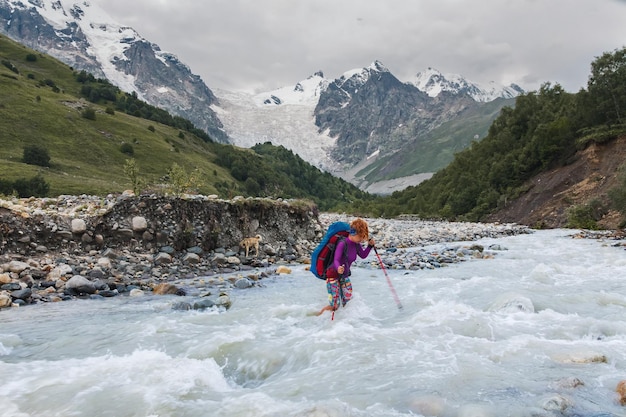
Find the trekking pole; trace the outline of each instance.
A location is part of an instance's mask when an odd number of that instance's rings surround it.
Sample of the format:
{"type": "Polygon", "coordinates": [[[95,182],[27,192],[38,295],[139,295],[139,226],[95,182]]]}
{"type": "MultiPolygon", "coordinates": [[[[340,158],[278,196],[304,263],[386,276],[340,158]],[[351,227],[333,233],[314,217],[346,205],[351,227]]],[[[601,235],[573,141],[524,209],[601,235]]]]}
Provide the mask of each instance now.
{"type": "Polygon", "coordinates": [[[377,251],[377,249],[374,245],[374,250],[380,264],[381,268],[383,271],[395,301],[399,310],[402,310],[403,307],[393,286],[381,258],[377,251]]]}

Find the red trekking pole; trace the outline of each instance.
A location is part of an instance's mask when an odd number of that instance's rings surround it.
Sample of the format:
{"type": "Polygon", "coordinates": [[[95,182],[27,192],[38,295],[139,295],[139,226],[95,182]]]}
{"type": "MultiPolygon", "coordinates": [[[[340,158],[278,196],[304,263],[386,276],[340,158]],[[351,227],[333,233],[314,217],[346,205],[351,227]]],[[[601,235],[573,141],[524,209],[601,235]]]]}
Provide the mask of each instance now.
{"type": "Polygon", "coordinates": [[[402,310],[403,307],[393,286],[381,258],[377,251],[376,247],[374,246],[374,250],[380,264],[381,268],[383,271],[395,301],[399,310],[402,310]]]}

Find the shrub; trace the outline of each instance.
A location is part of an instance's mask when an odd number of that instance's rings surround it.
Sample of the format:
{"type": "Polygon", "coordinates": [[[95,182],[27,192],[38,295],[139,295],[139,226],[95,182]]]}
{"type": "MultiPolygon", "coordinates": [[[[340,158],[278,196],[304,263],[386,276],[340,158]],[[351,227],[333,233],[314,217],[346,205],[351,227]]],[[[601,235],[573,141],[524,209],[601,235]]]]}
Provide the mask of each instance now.
{"type": "Polygon", "coordinates": [[[167,179],[167,187],[170,193],[179,198],[184,193],[194,191],[197,189],[200,184],[200,173],[198,169],[196,169],[190,173],[176,163],[173,163],[168,172],[167,179]]]}
{"type": "Polygon", "coordinates": [[[32,197],[46,197],[49,192],[49,185],[44,179],[41,175],[37,175],[29,179],[21,178],[16,180],[13,185],[14,190],[18,193],[19,197],[23,198],[32,197]]]}
{"type": "Polygon", "coordinates": [[[90,120],[96,120],[96,113],[94,109],[90,107],[86,107],[81,114],[83,118],[90,120]]]}
{"type": "Polygon", "coordinates": [[[6,60],[2,60],[1,63],[6,67],[13,72],[17,74],[19,74],[19,71],[10,61],[6,60]]]}
{"type": "Polygon", "coordinates": [[[133,146],[129,143],[123,143],[120,147],[120,151],[125,154],[132,156],[134,155],[134,150],[133,146]]]}
{"type": "Polygon", "coordinates": [[[131,184],[134,195],[138,195],[143,185],[143,180],[139,176],[139,169],[136,163],[136,159],[126,159],[124,166],[124,172],[131,184]]]}
{"type": "Polygon", "coordinates": [[[152,132],[155,132],[155,130],[154,126],[150,125],[149,127],[148,125],[148,130],[152,132]]]}
{"type": "Polygon", "coordinates": [[[36,145],[29,145],[24,148],[23,153],[23,157],[22,161],[27,164],[31,165],[35,165],[45,167],[50,167],[50,157],[47,149],[36,145]]]}
{"type": "Polygon", "coordinates": [[[109,106],[110,107],[106,107],[105,112],[106,113],[110,115],[114,115],[115,113],[115,112],[114,108],[109,106]]]}
{"type": "Polygon", "coordinates": [[[37,56],[34,54],[30,53],[26,55],[26,61],[31,62],[36,62],[37,60],[37,56]]]}
{"type": "Polygon", "coordinates": [[[587,204],[574,206],[568,210],[568,220],[567,227],[574,228],[594,230],[598,229],[597,221],[601,219],[606,212],[606,209],[600,201],[596,199],[594,199],[587,204]]]}

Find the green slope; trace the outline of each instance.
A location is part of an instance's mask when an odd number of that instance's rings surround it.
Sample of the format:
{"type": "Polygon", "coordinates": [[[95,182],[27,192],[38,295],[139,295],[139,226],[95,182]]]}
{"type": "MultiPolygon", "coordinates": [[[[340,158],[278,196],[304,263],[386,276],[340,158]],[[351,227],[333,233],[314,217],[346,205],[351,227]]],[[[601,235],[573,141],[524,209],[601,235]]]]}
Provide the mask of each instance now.
{"type": "Polygon", "coordinates": [[[0,37],[0,113],[0,179],[11,180],[41,174],[50,185],[50,195],[84,193],[100,195],[111,192],[120,192],[131,186],[122,167],[131,156],[120,151],[121,144],[131,144],[140,174],[146,182],[157,184],[174,162],[190,171],[198,168],[204,178],[200,191],[204,193],[217,193],[214,183],[221,181],[234,181],[228,171],[213,163],[214,157],[210,144],[186,132],[120,112],[106,113],[107,104],[97,105],[78,97],[81,86],[77,81],[71,68],[48,56],[35,52],[4,37],[0,37]],[[21,163],[24,147],[32,145],[40,146],[48,150],[52,166],[45,168],[21,163]],[[95,121],[82,117],[86,108],[95,110],[95,121]]]}

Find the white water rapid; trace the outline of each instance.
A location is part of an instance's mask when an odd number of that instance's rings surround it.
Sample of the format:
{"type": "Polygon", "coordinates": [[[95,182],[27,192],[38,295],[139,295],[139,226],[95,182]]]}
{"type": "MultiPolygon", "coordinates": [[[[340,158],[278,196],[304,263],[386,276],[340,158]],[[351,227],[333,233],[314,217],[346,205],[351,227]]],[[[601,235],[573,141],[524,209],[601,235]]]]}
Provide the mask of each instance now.
{"type": "MultiPolygon", "coordinates": [[[[609,241],[571,238],[572,230],[553,230],[476,242],[486,246],[500,244],[493,259],[474,259],[432,270],[387,270],[404,309],[398,309],[382,270],[365,266],[353,268],[354,299],[331,320],[329,313],[318,317],[307,314],[319,310],[326,301],[325,286],[301,265],[292,266],[293,273],[264,279],[262,287],[233,291],[231,310],[178,311],[171,308],[180,296],[120,297],[103,300],[78,300],[0,310],[0,415],[7,417],[181,416],[256,417],[435,416],[439,417],[626,416],[626,408],[618,403],[615,387],[626,375],[626,251],[609,241]]],[[[373,252],[367,261],[378,262],[373,252]]]]}

